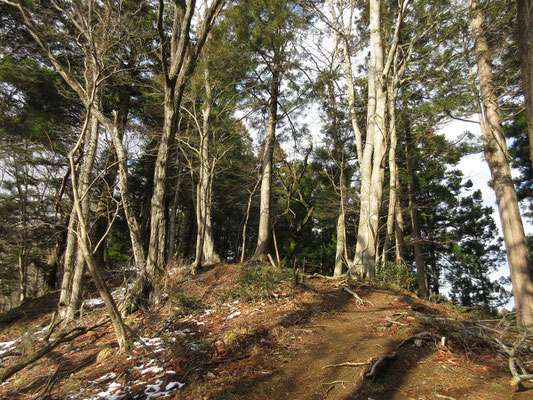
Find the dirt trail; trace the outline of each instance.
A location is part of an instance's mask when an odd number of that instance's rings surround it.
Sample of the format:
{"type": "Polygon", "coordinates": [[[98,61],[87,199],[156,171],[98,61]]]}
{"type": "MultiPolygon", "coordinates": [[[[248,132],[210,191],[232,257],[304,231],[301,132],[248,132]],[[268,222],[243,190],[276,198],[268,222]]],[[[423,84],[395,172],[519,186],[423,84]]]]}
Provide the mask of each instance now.
{"type": "MultiPolygon", "coordinates": [[[[59,347],[0,386],[0,398],[17,400],[38,398],[83,400],[128,399],[256,399],[261,400],[372,399],[376,400],[439,399],[533,399],[533,384],[518,392],[512,385],[506,359],[487,346],[477,342],[469,348],[468,341],[457,343],[452,332],[421,323],[420,315],[451,315],[463,319],[449,306],[442,306],[422,301],[407,292],[386,290],[381,287],[365,283],[310,279],[295,287],[285,273],[275,285],[262,285],[271,272],[244,280],[241,267],[220,265],[192,278],[177,271],[169,282],[167,300],[159,309],[146,312],[139,311],[127,318],[128,324],[144,339],[129,354],[120,354],[116,347],[113,331],[108,325],[59,347]],[[372,379],[364,376],[378,358],[396,353],[372,379]],[[411,340],[399,347],[403,340],[430,331],[430,340],[411,340]],[[346,285],[363,299],[363,304],[344,289],[346,285]],[[340,366],[344,363],[366,363],[358,366],[340,366]],[[443,335],[447,340],[444,346],[439,341],[443,335]]],[[[57,292],[29,303],[5,316],[0,328],[0,345],[13,346],[0,349],[0,370],[17,361],[16,353],[24,357],[40,346],[57,297],[57,292]]],[[[97,322],[105,312],[101,307],[85,311],[83,322],[88,326],[97,322]]]]}
{"type": "Polygon", "coordinates": [[[300,329],[305,345],[277,367],[273,374],[250,382],[239,394],[241,398],[268,399],[427,399],[533,399],[533,390],[516,394],[509,385],[510,377],[502,368],[502,360],[495,359],[493,354],[484,358],[459,354],[449,348],[439,346],[435,341],[411,342],[397,349],[398,345],[405,339],[425,330],[414,318],[408,316],[397,318],[411,308],[410,299],[376,292],[361,296],[372,303],[359,308],[353,302],[339,313],[322,316],[300,329]],[[370,366],[338,366],[338,364],[367,362],[392,352],[398,354],[378,374],[374,380],[366,380],[363,376],[370,366]]]}

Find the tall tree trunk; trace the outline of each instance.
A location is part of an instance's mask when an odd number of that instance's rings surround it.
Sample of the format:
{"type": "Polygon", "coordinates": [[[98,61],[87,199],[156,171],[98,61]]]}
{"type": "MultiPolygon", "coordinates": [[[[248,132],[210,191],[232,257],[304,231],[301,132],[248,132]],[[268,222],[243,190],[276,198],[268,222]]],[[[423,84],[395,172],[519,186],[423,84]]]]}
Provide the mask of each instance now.
{"type": "Polygon", "coordinates": [[[370,0],[370,59],[368,81],[367,137],[361,165],[361,198],[359,224],[357,234],[356,250],[351,270],[358,268],[362,276],[375,277],[375,264],[376,248],[379,220],[379,209],[381,205],[384,175],[384,158],[386,150],[385,136],[386,132],[385,122],[386,102],[386,92],[384,82],[383,47],[381,35],[381,0],[370,0]]]}
{"type": "Polygon", "coordinates": [[[344,172],[344,162],[341,162],[341,168],[339,181],[340,199],[339,215],[337,219],[336,234],[337,241],[336,245],[336,249],[334,271],[334,276],[342,276],[347,244],[346,241],[346,215],[345,211],[346,201],[346,180],[344,172]]]}
{"type": "MultiPolygon", "coordinates": [[[[402,209],[400,200],[398,198],[395,207],[395,214],[396,212],[395,221],[395,263],[399,265],[405,262],[404,237],[404,225],[402,209]]],[[[397,189],[400,187],[399,178],[396,185],[397,189]]]]}
{"type": "MultiPolygon", "coordinates": [[[[90,115],[88,134],[85,140],[85,152],[78,180],[78,184],[77,191],[80,196],[81,208],[83,211],[83,217],[86,222],[89,218],[91,201],[90,190],[92,178],[91,177],[96,156],[98,140],[98,132],[99,124],[97,120],[94,116],[90,115]]],[[[66,312],[64,316],[66,322],[73,320],[78,309],[81,303],[83,277],[85,270],[85,258],[80,248],[81,244],[79,238],[81,228],[78,223],[78,246],[72,279],[70,298],[68,300],[66,312]]],[[[72,175],[76,174],[73,169],[72,175]]]]}
{"type": "MultiPolygon", "coordinates": [[[[93,162],[90,162],[89,156],[84,162],[82,170],[79,175],[88,178],[85,182],[80,179],[79,186],[75,172],[74,155],[79,149],[83,136],[83,130],[77,143],[69,154],[69,159],[72,173],[71,175],[73,191],[74,208],[79,222],[79,250],[83,255],[100,295],[104,302],[105,306],[114,328],[119,347],[123,351],[127,350],[130,346],[128,339],[128,332],[115,303],[106,284],[101,275],[97,265],[91,248],[90,248],[86,217],[90,211],[83,208],[91,204],[83,198],[88,198],[88,191],[90,184],[90,176],[93,162]]],[[[86,155],[91,153],[94,143],[94,152],[96,149],[96,140],[92,140],[94,136],[98,137],[98,123],[94,117],[88,115],[91,121],[90,138],[86,155]]]]}
{"type": "Polygon", "coordinates": [[[498,205],[511,275],[512,284],[518,319],[524,326],[529,328],[533,327],[533,274],[516,194],[507,158],[507,148],[499,114],[496,93],[489,58],[489,50],[483,27],[483,14],[478,0],[469,0],[471,14],[470,21],[474,41],[475,51],[478,67],[478,76],[481,92],[483,110],[482,129],[485,158],[489,166],[498,205]]]}
{"type": "Polygon", "coordinates": [[[414,173],[412,162],[413,158],[412,149],[416,146],[411,136],[409,122],[405,121],[405,153],[408,177],[407,183],[408,189],[409,209],[412,227],[412,239],[415,256],[416,271],[418,286],[418,296],[423,299],[427,299],[429,295],[425,258],[423,250],[420,223],[420,218],[416,198],[416,194],[418,190],[417,178],[414,173]]]}
{"type": "Polygon", "coordinates": [[[125,127],[121,122],[120,114],[114,113],[114,126],[111,132],[113,143],[117,157],[119,184],[119,188],[124,211],[129,230],[136,271],[137,275],[143,279],[146,275],[145,253],[142,244],[142,239],[141,230],[130,201],[128,187],[127,155],[122,143],[122,138],[125,127]]]}
{"type": "Polygon", "coordinates": [[[150,286],[154,284],[162,270],[165,263],[166,221],[166,202],[167,180],[167,166],[171,142],[175,134],[175,129],[177,116],[177,112],[174,106],[174,90],[165,90],[164,111],[164,119],[162,133],[159,144],[154,173],[154,181],[150,215],[151,219],[150,230],[150,236],[146,266],[147,268],[148,278],[152,282],[147,282],[150,286]]]}
{"type": "Polygon", "coordinates": [[[213,101],[209,76],[209,70],[206,64],[204,71],[205,103],[202,112],[202,125],[199,129],[200,137],[199,166],[199,180],[197,186],[197,237],[195,261],[193,264],[193,273],[196,273],[198,269],[204,264],[214,264],[220,261],[220,257],[216,253],[214,247],[214,241],[211,221],[213,168],[215,160],[211,161],[209,156],[210,122],[213,101]]]}
{"type": "Polygon", "coordinates": [[[386,264],[390,257],[390,253],[392,246],[392,237],[394,233],[394,229],[397,203],[398,203],[398,188],[397,186],[398,176],[396,154],[397,141],[395,103],[394,87],[388,87],[389,113],[389,129],[390,133],[389,164],[389,200],[387,217],[385,238],[382,257],[383,264],[386,264]]]}
{"type": "Polygon", "coordinates": [[[517,0],[517,8],[518,38],[520,62],[521,66],[522,80],[523,91],[526,99],[526,105],[528,124],[528,130],[530,154],[530,161],[533,168],[533,0],[517,0]]]}
{"type": "Polygon", "coordinates": [[[77,221],[76,210],[72,207],[70,214],[67,230],[67,238],[63,264],[63,274],[61,282],[61,286],[59,304],[58,306],[60,318],[65,319],[67,308],[71,293],[72,283],[72,276],[74,272],[74,262],[77,245],[77,237],[76,233],[77,229],[77,221]]]}
{"type": "Polygon", "coordinates": [[[260,211],[260,215],[257,244],[256,249],[252,258],[265,261],[269,251],[270,241],[271,219],[270,215],[271,209],[271,187],[272,179],[273,157],[275,142],[275,136],[277,120],[278,98],[282,72],[279,61],[275,62],[272,69],[272,81],[270,93],[269,112],[268,125],[266,135],[266,142],[264,152],[261,184],[260,211]]]}

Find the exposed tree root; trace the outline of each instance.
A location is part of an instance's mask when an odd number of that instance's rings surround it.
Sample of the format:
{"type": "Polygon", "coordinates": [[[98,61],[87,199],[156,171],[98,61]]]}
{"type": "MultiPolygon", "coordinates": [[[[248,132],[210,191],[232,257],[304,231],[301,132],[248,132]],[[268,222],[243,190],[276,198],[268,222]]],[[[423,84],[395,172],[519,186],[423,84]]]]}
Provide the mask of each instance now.
{"type": "Polygon", "coordinates": [[[374,306],[373,303],[367,300],[362,299],[357,293],[353,291],[348,287],[344,285],[340,287],[342,289],[353,296],[356,300],[356,305],[359,307],[364,307],[364,304],[365,302],[371,305],[372,306],[374,306]]]}
{"type": "Polygon", "coordinates": [[[396,358],[397,355],[396,352],[391,352],[380,357],[376,360],[374,362],[368,372],[365,373],[364,377],[367,379],[374,380],[380,370],[382,370],[385,365],[390,361],[396,358]]]}
{"type": "Polygon", "coordinates": [[[422,332],[422,333],[415,335],[409,337],[403,340],[397,347],[397,349],[412,341],[419,340],[429,340],[433,339],[440,340],[440,338],[438,335],[428,332],[422,332]]]}

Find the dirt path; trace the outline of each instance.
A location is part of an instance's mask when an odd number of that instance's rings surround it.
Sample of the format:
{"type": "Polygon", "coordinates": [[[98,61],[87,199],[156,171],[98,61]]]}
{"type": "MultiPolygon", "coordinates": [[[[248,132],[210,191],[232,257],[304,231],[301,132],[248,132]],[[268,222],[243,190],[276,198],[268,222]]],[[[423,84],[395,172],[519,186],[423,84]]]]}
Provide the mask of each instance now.
{"type": "MultiPolygon", "coordinates": [[[[450,321],[454,332],[463,316],[454,312],[452,306],[442,306],[422,301],[401,290],[391,291],[368,283],[311,279],[295,287],[285,276],[276,286],[258,292],[259,298],[243,298],[259,280],[242,282],[239,266],[221,266],[189,279],[177,277],[170,287],[168,299],[159,309],[149,312],[138,312],[128,317],[128,323],[143,338],[130,353],[120,354],[116,348],[114,334],[109,325],[62,345],[0,386],[0,398],[19,400],[34,398],[85,400],[159,399],[292,400],[342,399],[386,400],[533,399],[533,384],[518,392],[513,389],[506,359],[482,343],[463,339],[452,331],[421,323],[421,316],[440,316],[450,321]],[[394,354],[372,379],[365,376],[377,359],[394,354]],[[430,339],[403,341],[424,332],[430,332],[430,339]],[[363,299],[363,305],[343,289],[347,285],[363,299]],[[344,363],[366,363],[358,366],[340,366],[344,363]],[[195,306],[203,305],[209,308],[193,312],[195,306]],[[442,335],[447,339],[445,345],[440,344],[442,335]]],[[[0,327],[0,371],[18,359],[12,353],[29,354],[40,346],[57,297],[57,293],[38,299],[14,311],[0,327]]],[[[86,311],[84,323],[91,326],[106,312],[101,308],[86,311]]]]}
{"type": "Polygon", "coordinates": [[[398,344],[404,339],[424,331],[424,327],[410,316],[398,317],[410,308],[399,298],[374,292],[363,298],[372,302],[373,306],[358,307],[353,304],[337,314],[324,316],[293,332],[299,333],[305,345],[283,362],[271,365],[275,372],[265,377],[259,377],[248,384],[245,390],[239,390],[239,398],[271,399],[458,399],[533,399],[533,391],[514,393],[509,385],[510,376],[501,369],[503,360],[495,359],[493,355],[471,357],[456,352],[447,346],[442,347],[432,341],[424,341],[417,344],[411,342],[397,349],[398,344]],[[370,361],[393,351],[397,354],[396,358],[389,362],[374,380],[364,379],[363,375],[370,366],[332,366],[348,362],[356,363],[370,361]],[[387,321],[397,319],[396,324],[387,321]]]}

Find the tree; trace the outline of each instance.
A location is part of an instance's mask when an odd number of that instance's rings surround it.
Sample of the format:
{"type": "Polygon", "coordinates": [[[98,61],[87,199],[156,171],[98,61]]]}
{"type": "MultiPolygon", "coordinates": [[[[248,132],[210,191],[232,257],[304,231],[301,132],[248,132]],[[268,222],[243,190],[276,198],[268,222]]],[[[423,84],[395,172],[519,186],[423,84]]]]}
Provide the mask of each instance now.
{"type": "Polygon", "coordinates": [[[519,321],[526,327],[533,327],[533,274],[516,194],[507,158],[507,147],[498,110],[498,105],[492,71],[489,59],[490,51],[484,32],[483,21],[483,11],[478,0],[469,0],[470,12],[470,20],[478,69],[478,76],[481,98],[481,125],[484,144],[485,157],[491,171],[492,181],[498,204],[513,286],[513,290],[519,321]]]}
{"type": "Polygon", "coordinates": [[[261,176],[261,187],[260,214],[257,243],[253,258],[265,260],[270,249],[271,229],[271,196],[273,169],[273,157],[276,140],[276,130],[282,117],[288,115],[295,104],[287,104],[283,100],[287,93],[280,92],[282,82],[289,82],[295,88],[294,82],[290,76],[290,72],[296,65],[294,39],[298,30],[305,26],[307,16],[304,9],[296,2],[284,0],[258,0],[245,3],[241,2],[233,9],[230,16],[235,26],[235,37],[239,46],[249,54],[256,67],[250,78],[252,94],[262,102],[260,106],[265,112],[267,119],[261,176]]]}
{"type": "Polygon", "coordinates": [[[157,26],[159,37],[158,57],[160,62],[163,84],[163,124],[155,164],[150,214],[150,237],[147,258],[147,276],[145,292],[149,294],[159,278],[166,260],[166,212],[165,205],[168,177],[167,172],[171,145],[175,137],[180,108],[187,81],[194,71],[204,45],[216,18],[224,5],[225,0],[215,0],[205,9],[203,18],[198,23],[199,28],[194,42],[191,41],[191,27],[196,5],[195,0],[169,4],[164,1],[160,0],[157,19],[157,26]],[[170,26],[165,24],[170,21],[170,26]]]}
{"type": "Polygon", "coordinates": [[[530,154],[529,159],[533,167],[533,1],[529,0],[517,0],[517,8],[516,12],[517,18],[517,28],[520,61],[521,67],[523,92],[526,100],[526,109],[528,121],[528,131],[530,154]]]}
{"type": "Polygon", "coordinates": [[[461,304],[465,306],[480,304],[487,309],[493,306],[500,306],[507,303],[509,295],[500,282],[491,280],[489,275],[498,270],[505,256],[502,247],[501,239],[498,234],[496,224],[492,217],[492,207],[483,206],[481,192],[477,191],[469,196],[462,198],[458,207],[454,212],[451,225],[454,229],[451,233],[452,239],[447,277],[452,287],[451,293],[452,299],[459,299],[461,304]]]}

